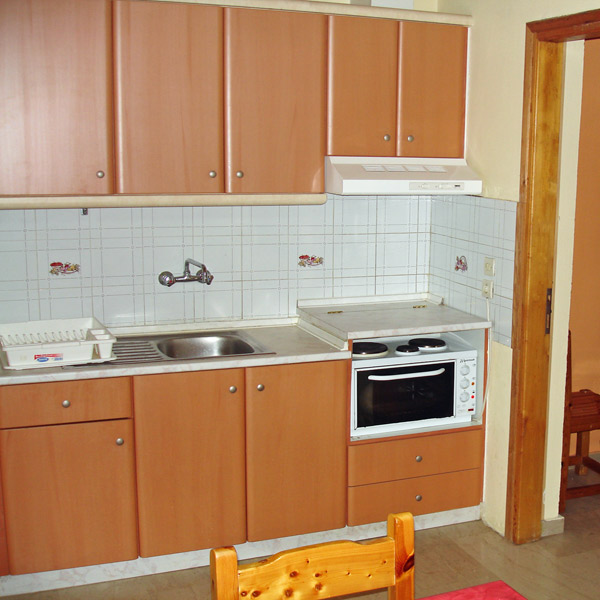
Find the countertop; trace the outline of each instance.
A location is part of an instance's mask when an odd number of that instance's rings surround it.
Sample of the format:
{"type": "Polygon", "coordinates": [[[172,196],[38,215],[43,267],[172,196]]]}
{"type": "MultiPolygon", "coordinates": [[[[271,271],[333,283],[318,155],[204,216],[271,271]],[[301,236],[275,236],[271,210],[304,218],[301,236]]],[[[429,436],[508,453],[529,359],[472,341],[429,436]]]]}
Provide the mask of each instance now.
{"type": "MultiPolygon", "coordinates": [[[[350,351],[332,345],[294,324],[288,325],[248,327],[242,328],[254,339],[273,353],[254,356],[242,356],[212,359],[170,360],[154,363],[143,363],[120,365],[114,365],[109,362],[100,364],[16,370],[0,369],[0,385],[5,385],[113,377],[151,374],[184,372],[202,370],[246,367],[346,359],[350,357],[350,351]]],[[[220,331],[227,329],[221,326],[220,331]]]]}
{"type": "Polygon", "coordinates": [[[309,302],[299,306],[298,311],[300,320],[315,328],[322,330],[335,338],[350,340],[368,338],[440,333],[445,332],[491,328],[491,321],[442,305],[441,301],[431,300],[425,296],[407,300],[397,300],[353,303],[339,302],[337,304],[309,302]]]}
{"type": "MultiPolygon", "coordinates": [[[[492,327],[489,321],[443,305],[440,300],[425,295],[408,298],[372,301],[347,300],[307,302],[298,307],[298,319],[286,324],[253,326],[247,324],[237,325],[234,329],[242,329],[272,353],[211,359],[169,360],[153,363],[115,364],[109,363],[16,370],[0,369],[0,385],[6,385],[165,373],[171,373],[213,369],[240,368],[271,365],[349,359],[348,341],[356,339],[438,333],[452,331],[479,330],[492,327]]],[[[114,331],[115,335],[132,335],[133,331],[121,332],[114,331]]],[[[230,327],[215,325],[215,330],[225,330],[230,327]]],[[[207,323],[200,330],[207,332],[207,323]]],[[[142,335],[150,331],[139,331],[142,335]]]]}

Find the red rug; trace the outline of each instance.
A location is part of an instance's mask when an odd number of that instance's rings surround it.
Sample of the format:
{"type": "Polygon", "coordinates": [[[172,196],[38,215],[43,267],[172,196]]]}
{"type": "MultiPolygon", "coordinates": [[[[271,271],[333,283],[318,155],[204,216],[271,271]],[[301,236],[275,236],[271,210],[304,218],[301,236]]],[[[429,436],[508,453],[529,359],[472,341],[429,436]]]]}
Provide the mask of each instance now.
{"type": "Polygon", "coordinates": [[[426,600],[527,600],[522,596],[502,581],[496,581],[485,584],[450,592],[428,597],[426,600]]]}

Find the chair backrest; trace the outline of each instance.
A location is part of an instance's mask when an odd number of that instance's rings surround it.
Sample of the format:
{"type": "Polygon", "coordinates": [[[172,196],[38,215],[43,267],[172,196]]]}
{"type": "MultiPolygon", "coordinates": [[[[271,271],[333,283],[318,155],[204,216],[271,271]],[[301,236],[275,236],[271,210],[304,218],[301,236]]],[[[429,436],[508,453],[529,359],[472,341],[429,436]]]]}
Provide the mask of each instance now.
{"type": "Polygon", "coordinates": [[[283,551],[268,558],[254,563],[239,565],[235,549],[231,547],[212,549],[211,556],[212,600],[286,600],[320,599],[370,591],[388,587],[388,600],[414,600],[414,523],[411,513],[389,514],[387,525],[387,536],[363,543],[348,541],[330,542],[283,551]]]}

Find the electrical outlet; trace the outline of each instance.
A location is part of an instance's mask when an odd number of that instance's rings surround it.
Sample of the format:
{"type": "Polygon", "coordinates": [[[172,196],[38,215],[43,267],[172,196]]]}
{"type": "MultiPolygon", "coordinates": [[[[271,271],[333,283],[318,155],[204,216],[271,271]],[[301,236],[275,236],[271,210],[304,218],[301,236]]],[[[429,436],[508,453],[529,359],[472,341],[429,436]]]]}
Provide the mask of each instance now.
{"type": "Polygon", "coordinates": [[[492,280],[484,279],[482,282],[482,293],[483,297],[490,299],[493,298],[493,282],[492,280]]]}
{"type": "Polygon", "coordinates": [[[495,274],[495,258],[486,257],[485,256],[483,265],[484,269],[484,275],[487,276],[492,276],[492,278],[495,274]]]}

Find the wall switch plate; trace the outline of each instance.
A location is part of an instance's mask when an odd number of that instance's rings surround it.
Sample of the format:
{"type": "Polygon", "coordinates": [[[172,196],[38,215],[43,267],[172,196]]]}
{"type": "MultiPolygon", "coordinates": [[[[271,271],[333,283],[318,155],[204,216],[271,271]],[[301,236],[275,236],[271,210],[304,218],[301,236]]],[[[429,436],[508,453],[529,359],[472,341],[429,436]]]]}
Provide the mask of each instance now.
{"type": "Polygon", "coordinates": [[[483,297],[490,299],[493,298],[493,282],[492,280],[484,279],[482,282],[482,293],[483,297]]]}
{"type": "Polygon", "coordinates": [[[493,277],[495,274],[495,258],[486,257],[485,256],[483,265],[484,269],[484,275],[493,277]]]}

